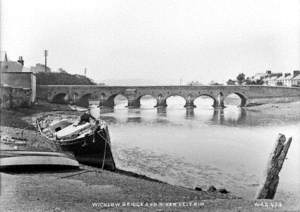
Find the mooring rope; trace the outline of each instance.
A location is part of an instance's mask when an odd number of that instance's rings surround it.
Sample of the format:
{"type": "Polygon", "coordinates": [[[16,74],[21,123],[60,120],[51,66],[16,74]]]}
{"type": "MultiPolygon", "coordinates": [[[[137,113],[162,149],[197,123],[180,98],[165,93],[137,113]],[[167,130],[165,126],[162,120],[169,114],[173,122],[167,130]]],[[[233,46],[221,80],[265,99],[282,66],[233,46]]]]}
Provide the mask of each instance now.
{"type": "Polygon", "coordinates": [[[101,169],[102,169],[103,171],[104,167],[106,156],[107,142],[108,142],[106,138],[104,138],[99,132],[95,132],[103,139],[104,139],[105,143],[104,151],[104,155],[103,156],[101,169]]]}
{"type": "Polygon", "coordinates": [[[89,169],[85,169],[85,170],[78,173],[75,173],[73,174],[60,177],[58,178],[62,179],[71,177],[83,174],[88,172],[92,172],[101,173],[101,171],[97,170],[89,169]]]}

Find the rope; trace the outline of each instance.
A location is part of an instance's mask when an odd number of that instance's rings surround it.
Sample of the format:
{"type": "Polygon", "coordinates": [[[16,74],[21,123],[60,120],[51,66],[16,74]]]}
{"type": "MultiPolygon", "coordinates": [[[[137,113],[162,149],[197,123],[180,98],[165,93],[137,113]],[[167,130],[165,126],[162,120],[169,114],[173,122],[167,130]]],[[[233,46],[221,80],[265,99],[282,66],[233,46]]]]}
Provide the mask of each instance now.
{"type": "Polygon", "coordinates": [[[99,132],[95,132],[103,139],[104,139],[105,143],[104,152],[103,156],[101,169],[103,170],[104,169],[104,165],[106,156],[107,142],[108,142],[106,138],[104,138],[99,132]]]}
{"type": "Polygon", "coordinates": [[[68,175],[61,177],[58,178],[62,179],[67,178],[82,174],[89,172],[93,172],[102,173],[98,170],[92,170],[88,169],[86,170],[85,170],[81,172],[69,175],[68,175]]]}

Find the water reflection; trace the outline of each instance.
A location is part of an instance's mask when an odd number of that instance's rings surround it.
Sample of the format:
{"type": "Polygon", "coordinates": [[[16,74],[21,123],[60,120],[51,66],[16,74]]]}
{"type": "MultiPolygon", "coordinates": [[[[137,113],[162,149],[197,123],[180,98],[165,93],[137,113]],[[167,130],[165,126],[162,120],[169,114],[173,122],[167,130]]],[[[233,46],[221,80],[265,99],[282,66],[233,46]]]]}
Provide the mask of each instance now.
{"type": "Polygon", "coordinates": [[[142,122],[142,118],[140,117],[128,117],[127,120],[128,124],[130,122],[138,123],[141,123],[142,122]]]}
{"type": "MultiPolygon", "coordinates": [[[[260,175],[267,160],[267,151],[271,150],[273,145],[272,138],[276,139],[277,132],[283,132],[299,141],[299,115],[295,114],[289,116],[284,113],[275,113],[271,111],[261,111],[250,108],[240,108],[236,106],[228,105],[223,109],[214,109],[206,99],[201,99],[196,108],[187,110],[180,104],[165,108],[155,108],[148,105],[139,109],[117,108],[111,112],[102,114],[102,119],[108,122],[113,139],[113,145],[117,165],[123,168],[135,171],[173,184],[191,187],[198,185],[208,185],[212,184],[218,187],[225,187],[239,195],[252,198],[256,192],[256,188],[251,185],[258,185],[260,175]]],[[[282,188],[299,181],[300,174],[299,169],[299,145],[295,142],[291,147],[290,157],[282,178],[282,188]]],[[[145,99],[144,104],[148,104],[145,99]]]]}
{"type": "Polygon", "coordinates": [[[194,109],[193,108],[189,108],[187,109],[186,110],[186,119],[193,119],[195,116],[194,109]]]}
{"type": "Polygon", "coordinates": [[[212,124],[227,125],[241,125],[246,123],[247,111],[243,108],[236,108],[234,112],[230,111],[229,112],[224,109],[218,109],[214,110],[212,120],[211,118],[211,122],[212,124]]]}
{"type": "MultiPolygon", "coordinates": [[[[206,112],[206,116],[209,116],[212,117],[207,120],[212,124],[229,125],[236,125],[245,124],[246,120],[247,112],[244,108],[233,108],[235,109],[231,109],[231,111],[227,111],[227,109],[219,109],[207,110],[206,112]]],[[[191,108],[190,108],[186,110],[186,114],[185,118],[191,120],[196,120],[198,119],[197,110],[195,113],[195,109],[191,108]]],[[[200,117],[200,119],[202,118],[204,117],[200,117]]]]}
{"type": "Polygon", "coordinates": [[[166,117],[167,115],[167,109],[164,107],[157,107],[157,113],[159,116],[166,117]]]}
{"type": "Polygon", "coordinates": [[[184,109],[178,110],[163,108],[159,108],[155,109],[129,109],[115,110],[112,112],[102,114],[102,118],[108,122],[114,124],[119,122],[136,123],[148,122],[155,123],[175,123],[180,122],[184,123],[183,119],[187,121],[199,122],[211,125],[225,125],[232,126],[243,125],[247,124],[252,123],[252,117],[248,119],[248,113],[252,113],[243,108],[236,108],[214,109],[205,110],[199,109],[184,109]]]}
{"type": "MultiPolygon", "coordinates": [[[[115,123],[119,122],[126,123],[126,122],[135,123],[147,122],[154,123],[168,123],[183,124],[186,122],[193,123],[196,125],[202,124],[213,125],[240,126],[244,127],[249,126],[283,125],[289,122],[297,122],[297,117],[288,117],[278,113],[273,114],[271,113],[263,113],[260,111],[254,110],[250,108],[241,108],[236,106],[230,105],[223,109],[215,109],[205,102],[201,105],[198,104],[196,108],[190,108],[188,109],[184,108],[179,104],[172,107],[157,107],[149,108],[151,107],[137,109],[121,108],[117,107],[113,109],[108,109],[102,110],[101,115],[103,119],[108,120],[109,123],[115,123]]],[[[123,104],[124,102],[119,103],[123,104]]]]}

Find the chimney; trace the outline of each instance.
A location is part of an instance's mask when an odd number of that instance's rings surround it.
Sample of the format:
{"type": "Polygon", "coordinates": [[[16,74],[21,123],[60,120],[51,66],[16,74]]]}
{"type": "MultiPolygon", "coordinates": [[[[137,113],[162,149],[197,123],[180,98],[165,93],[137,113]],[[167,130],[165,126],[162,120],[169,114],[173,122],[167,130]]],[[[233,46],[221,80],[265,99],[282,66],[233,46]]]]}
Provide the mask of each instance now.
{"type": "Polygon", "coordinates": [[[266,70],[266,74],[269,75],[272,73],[271,70],[266,70]]]}
{"type": "Polygon", "coordinates": [[[290,73],[286,73],[285,72],[284,77],[290,76],[292,74],[290,73]]]}
{"type": "Polygon", "coordinates": [[[300,70],[294,70],[293,73],[293,77],[295,77],[299,75],[300,75],[300,70]]]}
{"type": "Polygon", "coordinates": [[[22,56],[19,56],[19,58],[17,62],[19,62],[23,67],[24,65],[24,61],[22,56]]]}

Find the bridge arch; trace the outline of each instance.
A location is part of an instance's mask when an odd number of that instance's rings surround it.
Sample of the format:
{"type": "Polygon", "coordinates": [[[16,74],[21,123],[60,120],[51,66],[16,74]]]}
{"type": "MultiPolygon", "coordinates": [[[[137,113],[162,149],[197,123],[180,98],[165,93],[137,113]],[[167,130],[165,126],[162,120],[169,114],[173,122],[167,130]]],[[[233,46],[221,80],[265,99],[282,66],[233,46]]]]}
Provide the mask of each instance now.
{"type": "Polygon", "coordinates": [[[169,105],[173,105],[170,107],[174,107],[174,105],[180,106],[184,107],[186,105],[187,99],[184,95],[177,93],[170,93],[172,94],[168,94],[165,98],[166,105],[171,106],[169,105]]]}
{"type": "Polygon", "coordinates": [[[196,106],[201,105],[203,107],[212,106],[210,107],[215,107],[218,103],[217,99],[213,96],[209,94],[199,94],[201,95],[197,95],[194,99],[194,103],[196,106]]]}
{"type": "MultiPolygon", "coordinates": [[[[243,107],[246,105],[247,101],[247,97],[245,95],[238,92],[233,92],[231,93],[230,93],[225,96],[224,95],[224,100],[225,104],[229,102],[230,100],[227,98],[234,97],[232,98],[237,97],[238,97],[240,102],[236,104],[238,105],[236,106],[243,107]]],[[[231,100],[233,102],[235,101],[236,103],[236,100],[231,100]]]]}
{"type": "Polygon", "coordinates": [[[56,94],[52,97],[51,102],[60,104],[64,104],[67,103],[68,99],[68,97],[67,93],[58,93],[56,94]]]}
{"type": "Polygon", "coordinates": [[[122,93],[115,93],[111,95],[110,94],[107,98],[107,95],[104,93],[103,92],[100,96],[100,98],[106,98],[104,105],[105,106],[113,108],[114,107],[117,105],[116,102],[117,101],[116,98],[117,96],[117,98],[120,97],[120,99],[124,99],[125,101],[125,98],[128,104],[128,97],[122,93]]]}
{"type": "Polygon", "coordinates": [[[152,108],[156,106],[157,104],[157,97],[155,95],[151,94],[143,94],[139,96],[136,101],[139,102],[137,103],[143,107],[150,108],[148,107],[152,108]]]}
{"type": "Polygon", "coordinates": [[[85,93],[87,94],[83,94],[77,101],[76,104],[83,107],[88,107],[89,105],[89,99],[91,99],[92,95],[91,93],[85,93]]]}

